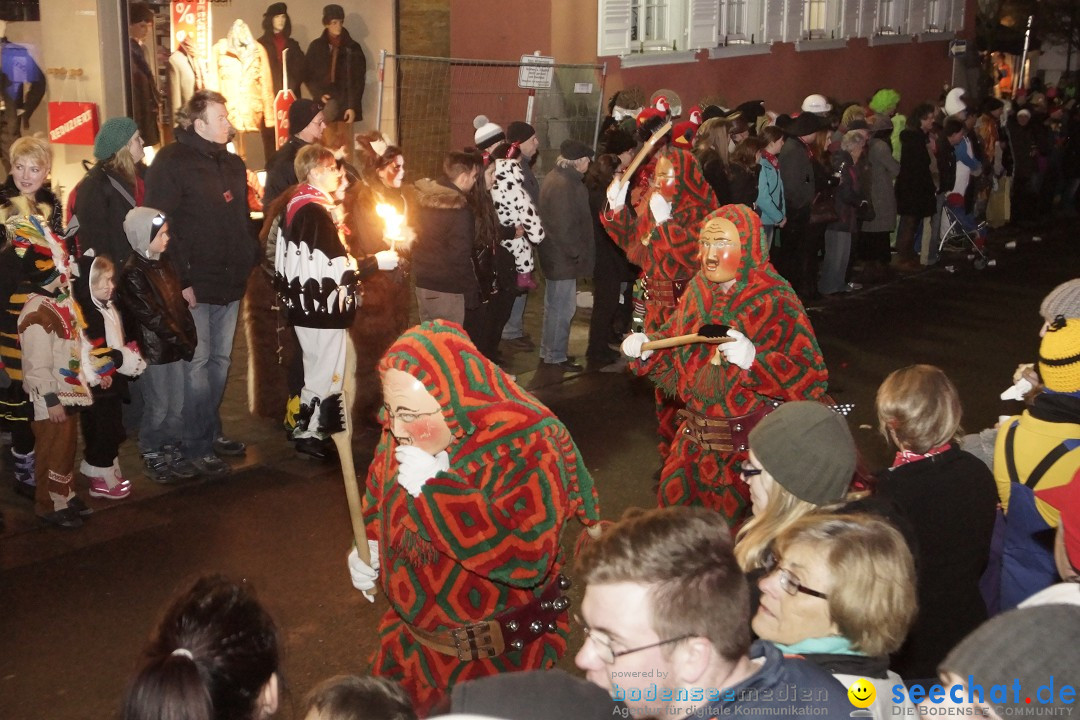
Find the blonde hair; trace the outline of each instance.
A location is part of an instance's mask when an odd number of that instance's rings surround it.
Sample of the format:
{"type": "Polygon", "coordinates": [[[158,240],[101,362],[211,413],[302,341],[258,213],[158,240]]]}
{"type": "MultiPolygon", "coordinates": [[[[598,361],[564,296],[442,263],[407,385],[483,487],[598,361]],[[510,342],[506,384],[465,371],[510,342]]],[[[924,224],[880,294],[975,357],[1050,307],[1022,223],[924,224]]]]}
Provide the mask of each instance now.
{"type": "Polygon", "coordinates": [[[336,163],[333,152],[321,145],[317,144],[311,144],[305,146],[298,151],[294,161],[294,170],[299,182],[303,182],[307,181],[309,175],[312,170],[319,165],[328,161],[336,163]]]}
{"type": "Polygon", "coordinates": [[[729,121],[723,118],[710,118],[701,125],[694,137],[693,146],[693,154],[700,158],[707,150],[715,150],[719,155],[725,167],[729,162],[728,146],[729,142],[729,121]]]}
{"type": "Polygon", "coordinates": [[[798,520],[817,509],[818,506],[799,498],[782,487],[779,482],[774,482],[764,511],[759,515],[754,515],[737,533],[734,554],[744,572],[763,567],[775,538],[798,520]]]}
{"type": "Polygon", "coordinates": [[[103,165],[105,169],[111,171],[126,181],[134,185],[136,177],[136,163],[129,150],[129,146],[126,144],[112,156],[104,161],[103,165]]]}
{"type": "Polygon", "coordinates": [[[846,108],[842,116],[840,125],[845,128],[849,127],[851,123],[858,119],[865,120],[867,116],[865,108],[857,104],[854,104],[846,108]]]}
{"type": "Polygon", "coordinates": [[[778,536],[775,543],[776,554],[782,558],[793,545],[809,545],[823,561],[832,578],[827,600],[830,618],[855,649],[870,656],[880,656],[895,652],[903,643],[917,612],[916,581],[913,557],[905,539],[896,528],[886,521],[869,515],[852,514],[844,515],[816,512],[799,519],[778,536]]]}
{"type": "Polygon", "coordinates": [[[50,170],[52,157],[49,145],[46,141],[32,136],[25,136],[17,139],[11,145],[9,152],[9,158],[12,166],[20,159],[27,158],[50,170]]]}
{"type": "Polygon", "coordinates": [[[899,369],[890,374],[878,389],[876,403],[880,432],[887,440],[896,443],[900,449],[920,453],[924,453],[959,436],[962,410],[956,388],[941,369],[931,365],[919,364],[899,369]]]}

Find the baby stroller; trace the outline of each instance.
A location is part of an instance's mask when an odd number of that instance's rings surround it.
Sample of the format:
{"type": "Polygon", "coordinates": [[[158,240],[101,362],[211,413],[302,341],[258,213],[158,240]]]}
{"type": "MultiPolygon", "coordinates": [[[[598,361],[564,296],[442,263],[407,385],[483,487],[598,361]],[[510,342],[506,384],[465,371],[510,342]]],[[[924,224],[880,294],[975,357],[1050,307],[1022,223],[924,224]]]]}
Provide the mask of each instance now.
{"type": "Polygon", "coordinates": [[[981,270],[988,266],[988,257],[984,249],[987,231],[985,222],[975,225],[966,214],[946,202],[942,208],[939,254],[948,253],[956,255],[962,254],[972,261],[973,267],[977,270],[981,270]]]}

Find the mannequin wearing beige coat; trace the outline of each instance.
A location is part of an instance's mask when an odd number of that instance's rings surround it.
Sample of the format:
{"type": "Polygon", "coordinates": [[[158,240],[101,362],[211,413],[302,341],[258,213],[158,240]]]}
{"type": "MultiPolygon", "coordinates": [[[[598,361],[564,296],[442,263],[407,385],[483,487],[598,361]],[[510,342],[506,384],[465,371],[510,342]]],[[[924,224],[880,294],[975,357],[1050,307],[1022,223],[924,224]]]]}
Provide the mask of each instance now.
{"type": "Polygon", "coordinates": [[[255,41],[247,24],[238,18],[233,24],[226,37],[215,43],[211,51],[209,75],[207,79],[209,88],[220,92],[227,99],[228,119],[239,133],[260,131],[260,123],[264,120],[267,127],[275,127],[276,119],[273,107],[274,94],[273,83],[268,56],[263,46],[255,41]]]}

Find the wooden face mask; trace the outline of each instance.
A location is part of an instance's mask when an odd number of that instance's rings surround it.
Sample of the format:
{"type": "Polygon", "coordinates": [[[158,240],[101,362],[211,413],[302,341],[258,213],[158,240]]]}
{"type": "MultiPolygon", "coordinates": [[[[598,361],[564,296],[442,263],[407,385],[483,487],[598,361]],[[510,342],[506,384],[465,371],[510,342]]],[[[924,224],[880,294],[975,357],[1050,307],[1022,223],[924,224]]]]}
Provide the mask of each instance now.
{"type": "Polygon", "coordinates": [[[708,221],[702,229],[700,235],[700,259],[702,272],[709,281],[719,283],[731,281],[736,277],[742,258],[741,242],[737,228],[729,219],[717,217],[708,221]]]}

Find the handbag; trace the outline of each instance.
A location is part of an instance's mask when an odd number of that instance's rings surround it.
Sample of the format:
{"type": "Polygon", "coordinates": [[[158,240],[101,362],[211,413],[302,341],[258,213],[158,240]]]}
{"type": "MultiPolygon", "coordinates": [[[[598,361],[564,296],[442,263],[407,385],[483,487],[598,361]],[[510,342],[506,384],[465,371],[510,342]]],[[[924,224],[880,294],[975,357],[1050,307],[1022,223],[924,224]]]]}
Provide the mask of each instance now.
{"type": "Polygon", "coordinates": [[[868,222],[873,220],[876,214],[872,202],[868,199],[863,199],[856,208],[856,218],[861,222],[868,222]]]}
{"type": "Polygon", "coordinates": [[[471,254],[471,258],[474,274],[478,282],[480,299],[482,303],[486,303],[502,291],[499,286],[494,247],[486,244],[474,244],[471,254]]]}
{"type": "Polygon", "coordinates": [[[817,193],[812,201],[810,211],[810,224],[826,224],[835,222],[840,219],[835,206],[834,188],[830,187],[817,193]]]}

